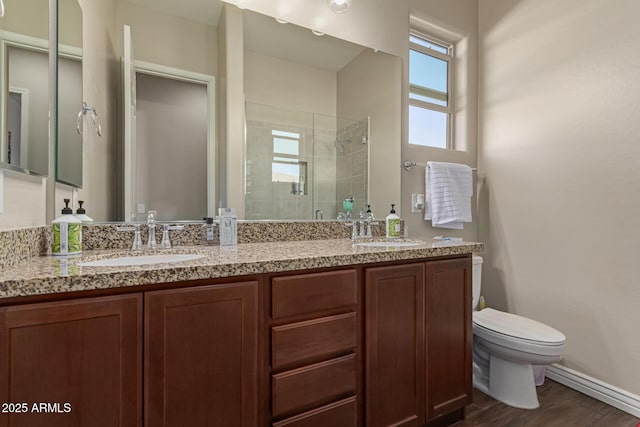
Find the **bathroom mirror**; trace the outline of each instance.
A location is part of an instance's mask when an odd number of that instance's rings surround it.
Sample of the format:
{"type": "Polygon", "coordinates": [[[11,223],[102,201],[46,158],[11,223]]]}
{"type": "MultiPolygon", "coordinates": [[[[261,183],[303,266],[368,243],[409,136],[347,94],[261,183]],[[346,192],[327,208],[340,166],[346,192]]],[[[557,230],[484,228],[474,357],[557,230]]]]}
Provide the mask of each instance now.
{"type": "Polygon", "coordinates": [[[5,16],[0,19],[0,159],[1,167],[43,176],[48,176],[48,54],[48,31],[49,9],[47,0],[4,0],[5,16]]]}
{"type": "MultiPolygon", "coordinates": [[[[123,181],[127,171],[131,171],[137,182],[145,184],[149,195],[152,191],[162,198],[161,206],[147,198],[138,198],[131,202],[135,211],[133,216],[123,215],[124,209],[104,213],[91,211],[98,220],[144,220],[146,210],[157,209],[160,220],[201,219],[205,208],[187,200],[186,195],[198,194],[199,203],[208,198],[205,179],[192,177],[176,187],[172,184],[196,170],[196,162],[206,162],[207,154],[201,149],[195,157],[185,158],[186,143],[207,138],[188,134],[178,126],[199,116],[196,111],[187,115],[169,114],[160,126],[146,111],[135,116],[137,133],[143,124],[148,135],[168,136],[172,154],[160,160],[156,155],[166,150],[143,145],[137,153],[127,152],[121,139],[126,132],[121,112],[125,103],[121,90],[122,72],[120,62],[124,56],[124,25],[130,25],[136,64],[145,76],[137,79],[137,89],[146,90],[157,98],[136,98],[136,107],[157,104],[158,98],[178,100],[174,89],[158,89],[158,78],[165,78],[177,69],[199,78],[182,77],[181,82],[198,85],[202,76],[220,76],[225,59],[221,54],[221,35],[217,26],[223,3],[217,0],[207,2],[189,1],[106,0],[99,2],[81,2],[86,26],[110,34],[109,43],[96,43],[84,34],[83,47],[86,55],[107,51],[102,55],[110,59],[108,72],[118,72],[104,80],[113,86],[92,88],[90,95],[99,102],[113,103],[110,108],[120,113],[102,125],[113,136],[103,142],[115,155],[109,167],[113,181],[109,191],[99,191],[106,199],[105,206],[122,206],[125,197],[123,181]],[[155,155],[136,159],[144,150],[155,155]],[[97,16],[109,19],[101,24],[96,21],[97,16]],[[194,207],[192,212],[182,207],[194,207]],[[91,9],[101,8],[99,14],[91,9]]],[[[402,63],[400,58],[348,43],[355,52],[349,57],[344,54],[339,40],[335,40],[336,51],[322,53],[316,48],[302,43],[331,40],[328,35],[314,35],[311,30],[277,22],[272,18],[243,9],[244,45],[244,99],[238,101],[245,105],[255,104],[331,117],[335,123],[343,118],[362,124],[368,130],[340,141],[332,135],[326,144],[337,152],[339,145],[349,149],[360,145],[369,156],[358,167],[371,172],[368,177],[369,188],[362,190],[361,202],[375,199],[380,186],[375,183],[400,179],[399,164],[383,164],[388,152],[400,152],[401,89],[402,63]],[[266,36],[258,21],[267,22],[275,27],[274,32],[298,31],[285,36],[286,44],[266,36]],[[317,75],[327,76],[328,83],[318,84],[317,75]],[[298,62],[292,58],[293,54],[304,55],[298,62]],[[330,95],[322,88],[333,85],[330,95]],[[322,61],[333,61],[329,66],[322,61]]],[[[216,190],[244,191],[244,183],[228,182],[220,163],[224,157],[220,141],[216,141],[216,190]]],[[[337,206],[349,191],[331,182],[331,203],[337,206]]],[[[85,174],[91,174],[109,160],[85,157],[85,174]]],[[[106,69],[85,64],[83,78],[87,89],[87,81],[96,81],[96,75],[106,69]]],[[[224,126],[224,111],[220,108],[205,118],[217,128],[224,126]]],[[[225,81],[215,77],[217,109],[226,93],[225,81]]],[[[308,208],[306,219],[314,219],[316,209],[326,210],[323,219],[331,219],[335,214],[335,208],[308,208]]],[[[385,194],[384,201],[373,211],[381,216],[388,198],[385,194]]],[[[241,169],[248,160],[246,152],[242,162],[228,167],[241,169]]],[[[274,158],[272,154],[264,159],[271,169],[274,158]]],[[[310,191],[299,183],[294,192],[310,191]]],[[[259,219],[276,219],[264,214],[259,219]]],[[[241,145],[245,141],[230,141],[241,145]]],[[[307,177],[312,173],[307,166],[307,177]]]]}
{"type": "Polygon", "coordinates": [[[58,83],[56,153],[56,181],[75,187],[82,187],[83,132],[96,131],[92,127],[91,116],[79,116],[82,106],[82,12],[77,0],[58,0],[58,83]]]}

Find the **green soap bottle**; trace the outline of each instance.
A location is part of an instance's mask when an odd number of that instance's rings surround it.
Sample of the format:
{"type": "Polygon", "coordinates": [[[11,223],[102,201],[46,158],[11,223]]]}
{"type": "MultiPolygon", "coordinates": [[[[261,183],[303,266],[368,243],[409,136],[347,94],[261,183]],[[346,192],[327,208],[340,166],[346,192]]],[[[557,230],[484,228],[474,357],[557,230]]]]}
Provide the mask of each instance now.
{"type": "Polygon", "coordinates": [[[62,210],[62,216],[59,217],[52,221],[52,254],[55,256],[63,256],[80,254],[82,251],[82,222],[74,216],[71,208],[69,207],[70,199],[64,199],[65,206],[62,210]]]}
{"type": "Polygon", "coordinates": [[[394,203],[391,206],[390,214],[386,218],[386,238],[400,238],[401,221],[400,217],[396,213],[394,203]]]}

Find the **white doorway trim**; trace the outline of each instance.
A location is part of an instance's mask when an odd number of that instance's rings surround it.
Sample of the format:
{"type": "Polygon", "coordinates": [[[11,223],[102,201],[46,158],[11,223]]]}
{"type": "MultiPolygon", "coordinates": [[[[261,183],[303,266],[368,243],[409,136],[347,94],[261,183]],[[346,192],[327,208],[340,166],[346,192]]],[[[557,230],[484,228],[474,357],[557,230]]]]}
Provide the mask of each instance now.
{"type": "Polygon", "coordinates": [[[212,217],[216,217],[216,130],[215,126],[216,122],[215,97],[215,76],[211,75],[203,74],[181,69],[147,62],[143,61],[135,60],[135,66],[136,72],[150,75],[206,85],[207,91],[207,196],[207,216],[212,217]]]}

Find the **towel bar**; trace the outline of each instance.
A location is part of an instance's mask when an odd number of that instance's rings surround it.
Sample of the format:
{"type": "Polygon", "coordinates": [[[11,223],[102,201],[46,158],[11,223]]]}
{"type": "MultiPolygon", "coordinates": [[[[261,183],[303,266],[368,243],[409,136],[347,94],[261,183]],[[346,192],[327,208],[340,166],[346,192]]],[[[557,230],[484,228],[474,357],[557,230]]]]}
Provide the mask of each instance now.
{"type": "MultiPolygon", "coordinates": [[[[405,160],[402,165],[403,169],[407,171],[413,170],[412,169],[416,166],[428,167],[427,166],[427,164],[423,163],[416,162],[408,160],[405,160]]],[[[476,171],[478,169],[474,168],[471,168],[472,171],[476,171]]]]}

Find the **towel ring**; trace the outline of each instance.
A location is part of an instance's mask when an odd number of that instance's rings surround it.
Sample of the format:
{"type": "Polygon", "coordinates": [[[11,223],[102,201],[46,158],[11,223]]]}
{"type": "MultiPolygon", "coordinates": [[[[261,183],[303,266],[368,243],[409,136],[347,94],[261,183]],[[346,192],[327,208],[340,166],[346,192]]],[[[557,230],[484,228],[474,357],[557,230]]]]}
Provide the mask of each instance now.
{"type": "Polygon", "coordinates": [[[82,117],[88,115],[86,114],[91,113],[91,118],[97,134],[100,138],[102,135],[102,130],[101,125],[99,121],[97,112],[96,112],[95,108],[91,107],[85,102],[83,101],[81,109],[77,117],[77,125],[76,129],[78,134],[82,134],[82,130],[81,126],[82,122],[82,117]]]}

